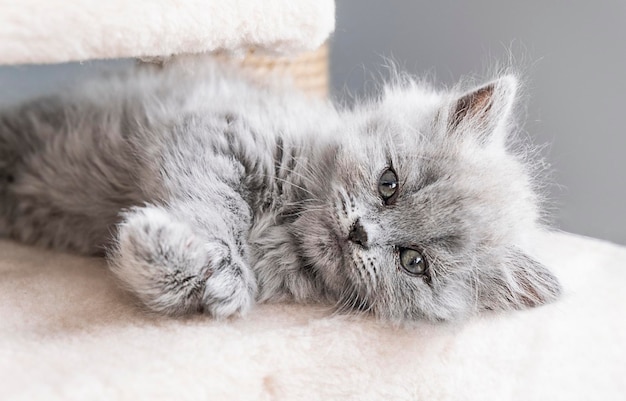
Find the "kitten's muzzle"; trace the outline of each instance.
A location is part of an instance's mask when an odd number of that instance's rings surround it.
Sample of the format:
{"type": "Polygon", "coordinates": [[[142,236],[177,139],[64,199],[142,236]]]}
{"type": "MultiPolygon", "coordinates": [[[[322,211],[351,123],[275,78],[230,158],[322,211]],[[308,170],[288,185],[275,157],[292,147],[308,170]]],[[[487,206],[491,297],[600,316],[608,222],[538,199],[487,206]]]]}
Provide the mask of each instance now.
{"type": "Polygon", "coordinates": [[[368,248],[368,235],[365,229],[359,220],[357,220],[352,227],[350,232],[347,238],[352,242],[366,249],[368,248]]]}

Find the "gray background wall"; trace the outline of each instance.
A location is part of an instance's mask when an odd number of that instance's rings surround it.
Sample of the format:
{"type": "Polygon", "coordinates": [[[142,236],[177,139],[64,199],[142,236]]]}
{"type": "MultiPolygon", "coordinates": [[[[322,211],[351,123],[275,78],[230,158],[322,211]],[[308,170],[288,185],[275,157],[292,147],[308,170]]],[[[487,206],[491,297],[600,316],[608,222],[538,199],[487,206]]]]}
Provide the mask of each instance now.
{"type": "MultiPolygon", "coordinates": [[[[544,152],[554,171],[551,188],[556,226],[565,230],[626,244],[626,156],[626,128],[626,1],[489,1],[485,0],[461,1],[337,0],[337,29],[332,41],[332,83],[335,98],[346,98],[346,92],[361,95],[370,92],[385,71],[381,66],[384,56],[394,59],[405,69],[416,74],[427,74],[442,83],[451,84],[467,74],[485,74],[496,61],[507,62],[512,54],[514,64],[522,66],[527,78],[527,112],[525,128],[538,144],[546,144],[544,152]]],[[[120,68],[131,62],[117,61],[48,66],[0,67],[0,106],[53,90],[82,76],[94,74],[101,69],[120,68]]]]}

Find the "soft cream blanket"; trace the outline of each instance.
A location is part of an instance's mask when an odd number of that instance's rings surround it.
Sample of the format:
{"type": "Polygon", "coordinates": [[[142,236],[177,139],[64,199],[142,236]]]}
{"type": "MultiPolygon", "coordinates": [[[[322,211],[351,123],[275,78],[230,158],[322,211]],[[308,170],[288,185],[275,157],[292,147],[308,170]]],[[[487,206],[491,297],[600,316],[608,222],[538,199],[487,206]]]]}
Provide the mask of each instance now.
{"type": "Polygon", "coordinates": [[[8,400],[139,400],[303,400],[623,400],[626,393],[626,248],[568,234],[543,234],[537,238],[537,255],[559,274],[565,289],[563,299],[554,304],[534,310],[497,315],[485,315],[461,325],[434,325],[423,323],[411,329],[397,329],[363,318],[331,315],[326,307],[285,305],[259,306],[246,318],[218,323],[202,315],[182,320],[148,316],[135,306],[134,301],[114,284],[102,260],[83,258],[26,247],[8,242],[0,242],[0,398],[8,400]]]}
{"type": "Polygon", "coordinates": [[[334,0],[92,0],[0,0],[0,64],[53,63],[108,58],[166,56],[183,53],[196,53],[225,49],[232,51],[254,48],[283,54],[315,49],[326,40],[334,28],[334,0]]]}

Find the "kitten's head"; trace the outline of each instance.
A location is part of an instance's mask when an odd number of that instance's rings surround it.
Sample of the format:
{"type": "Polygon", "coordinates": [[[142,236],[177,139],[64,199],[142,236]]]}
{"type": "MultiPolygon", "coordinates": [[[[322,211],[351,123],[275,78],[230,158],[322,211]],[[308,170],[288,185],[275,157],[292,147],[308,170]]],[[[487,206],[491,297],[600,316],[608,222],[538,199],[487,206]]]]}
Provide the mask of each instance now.
{"type": "Polygon", "coordinates": [[[295,223],[300,232],[303,253],[324,285],[341,306],[371,311],[377,316],[396,321],[421,319],[446,320],[467,315],[479,310],[517,309],[535,306],[554,300],[560,292],[558,281],[549,271],[525,252],[525,240],[537,228],[539,216],[537,196],[531,178],[531,168],[522,156],[506,148],[512,130],[511,115],[518,83],[515,78],[506,76],[466,93],[436,92],[411,81],[389,87],[379,101],[346,113],[338,147],[324,156],[324,177],[316,176],[313,190],[319,197],[295,223]]]}

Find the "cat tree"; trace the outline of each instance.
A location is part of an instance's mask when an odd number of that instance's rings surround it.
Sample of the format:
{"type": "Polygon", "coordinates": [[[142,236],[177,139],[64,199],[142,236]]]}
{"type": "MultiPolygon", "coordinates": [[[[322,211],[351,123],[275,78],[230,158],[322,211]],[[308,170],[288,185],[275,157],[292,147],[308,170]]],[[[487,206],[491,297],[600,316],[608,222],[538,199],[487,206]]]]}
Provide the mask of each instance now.
{"type": "MultiPolygon", "coordinates": [[[[217,322],[203,316],[175,319],[146,315],[113,281],[102,260],[77,257],[0,240],[0,399],[73,399],[334,400],[476,400],[618,399],[626,393],[626,294],[626,248],[565,233],[536,234],[536,255],[560,277],[564,287],[564,297],[557,303],[533,310],[500,315],[486,314],[459,325],[416,324],[414,328],[393,328],[366,318],[332,316],[325,306],[262,305],[244,319],[217,322]]],[[[0,0],[0,64],[51,63],[132,56],[156,63],[178,54],[208,52],[243,63],[257,74],[272,70],[290,74],[298,85],[314,94],[324,94],[327,86],[326,47],[320,47],[334,28],[334,5],[332,0],[124,1],[91,2],[87,1],[0,0]]]]}

